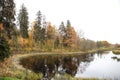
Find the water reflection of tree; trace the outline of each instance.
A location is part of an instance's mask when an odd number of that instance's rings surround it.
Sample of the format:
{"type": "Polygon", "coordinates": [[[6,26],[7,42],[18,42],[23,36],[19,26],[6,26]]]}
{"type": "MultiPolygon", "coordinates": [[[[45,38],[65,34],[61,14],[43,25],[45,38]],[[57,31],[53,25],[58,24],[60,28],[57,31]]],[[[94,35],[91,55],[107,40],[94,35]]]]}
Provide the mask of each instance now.
{"type": "Polygon", "coordinates": [[[101,58],[105,55],[106,55],[110,52],[108,51],[98,51],[97,54],[98,57],[101,58]]]}
{"type": "Polygon", "coordinates": [[[85,55],[81,56],[82,57],[78,59],[80,59],[79,62],[79,66],[78,71],[79,73],[83,73],[89,65],[92,60],[93,62],[94,56],[93,58],[94,54],[89,54],[85,55]]]}
{"type": "Polygon", "coordinates": [[[79,66],[79,70],[82,72],[84,72],[87,67],[89,64],[93,59],[93,54],[84,54],[82,55],[74,55],[70,56],[72,55],[62,56],[55,55],[49,56],[51,55],[37,56],[32,56],[27,58],[21,59],[21,63],[24,67],[32,70],[37,73],[42,73],[44,78],[45,77],[46,77],[50,79],[55,76],[56,73],[61,74],[62,74],[66,73],[72,75],[70,76],[75,76],[76,72],[77,74],[78,68],[79,66]]]}

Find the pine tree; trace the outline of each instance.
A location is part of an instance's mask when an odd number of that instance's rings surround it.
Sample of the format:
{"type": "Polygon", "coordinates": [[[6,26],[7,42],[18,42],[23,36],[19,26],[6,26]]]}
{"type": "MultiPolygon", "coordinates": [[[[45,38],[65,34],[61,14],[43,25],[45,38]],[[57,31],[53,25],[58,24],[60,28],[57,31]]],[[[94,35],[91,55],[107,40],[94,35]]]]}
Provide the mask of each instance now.
{"type": "Polygon", "coordinates": [[[18,21],[20,28],[20,33],[23,38],[28,38],[29,37],[28,34],[28,23],[29,25],[28,18],[28,14],[27,9],[24,5],[23,3],[20,10],[20,11],[18,15],[18,21]]]}

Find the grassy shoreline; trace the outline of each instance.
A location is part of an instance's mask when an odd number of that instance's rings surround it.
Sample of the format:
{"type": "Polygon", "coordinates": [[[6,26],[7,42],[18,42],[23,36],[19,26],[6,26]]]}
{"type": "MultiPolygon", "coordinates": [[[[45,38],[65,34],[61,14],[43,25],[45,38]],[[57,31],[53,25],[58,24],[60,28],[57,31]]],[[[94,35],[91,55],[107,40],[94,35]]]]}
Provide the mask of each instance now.
{"type": "Polygon", "coordinates": [[[112,52],[115,54],[120,54],[120,50],[113,50],[112,52]]]}
{"type": "MultiPolygon", "coordinates": [[[[8,78],[12,77],[16,79],[2,79],[5,80],[15,80],[19,79],[24,80],[33,80],[34,77],[34,80],[37,80],[37,78],[42,78],[42,74],[37,74],[32,71],[26,69],[22,67],[23,66],[19,64],[19,62],[21,58],[30,56],[35,55],[47,55],[58,54],[62,55],[60,54],[65,55],[79,55],[77,54],[82,55],[80,54],[94,53],[100,51],[105,51],[109,49],[97,49],[95,50],[94,50],[83,52],[82,51],[78,52],[67,52],[69,51],[61,52],[59,51],[55,52],[57,51],[51,52],[42,52],[32,53],[34,52],[29,53],[25,54],[27,53],[21,54],[14,54],[9,58],[8,59],[9,62],[7,63],[1,63],[6,66],[6,69],[4,70],[8,70],[9,71],[5,71],[2,75],[0,75],[2,77],[10,77],[8,78]],[[6,65],[7,64],[9,65],[6,65]],[[9,72],[11,73],[8,73],[9,72]]],[[[92,78],[76,78],[64,75],[65,76],[61,76],[65,78],[65,80],[68,80],[67,78],[69,78],[69,80],[92,80],[95,79],[93,80],[98,80],[100,79],[92,78]]],[[[4,67],[2,68],[0,69],[4,69],[4,68],[4,67]]],[[[60,79],[59,79],[57,80],[62,80],[60,79]]]]}

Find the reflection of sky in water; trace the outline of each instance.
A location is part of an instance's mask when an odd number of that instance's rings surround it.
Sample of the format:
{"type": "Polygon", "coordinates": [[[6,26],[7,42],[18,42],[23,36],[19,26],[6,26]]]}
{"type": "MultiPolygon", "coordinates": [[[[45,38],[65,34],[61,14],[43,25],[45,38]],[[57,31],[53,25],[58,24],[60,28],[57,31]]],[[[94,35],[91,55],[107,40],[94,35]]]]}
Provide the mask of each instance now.
{"type": "Polygon", "coordinates": [[[116,55],[111,52],[107,53],[109,54],[105,53],[107,54],[95,54],[94,56],[94,60],[87,65],[86,69],[83,70],[83,68],[80,67],[85,67],[83,66],[87,64],[85,63],[83,63],[79,65],[77,75],[76,73],[76,77],[90,77],[105,78],[120,79],[120,69],[119,71],[120,66],[120,62],[117,61],[111,58],[112,57],[117,56],[115,57],[120,58],[120,55],[116,55]],[[82,70],[81,69],[84,71],[80,72],[82,70]]]}

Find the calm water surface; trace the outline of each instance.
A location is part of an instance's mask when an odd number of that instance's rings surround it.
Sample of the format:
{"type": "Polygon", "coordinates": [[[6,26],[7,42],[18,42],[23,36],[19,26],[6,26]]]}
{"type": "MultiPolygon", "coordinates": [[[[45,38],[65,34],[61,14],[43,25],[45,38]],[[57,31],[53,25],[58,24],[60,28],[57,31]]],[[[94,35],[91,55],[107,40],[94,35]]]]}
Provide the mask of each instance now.
{"type": "Polygon", "coordinates": [[[87,54],[78,55],[80,54],[70,55],[57,55],[59,54],[49,55],[50,54],[45,55],[29,56],[31,57],[21,59],[21,63],[25,68],[30,69],[37,73],[43,73],[43,77],[50,77],[50,78],[54,77],[56,73],[58,74],[62,74],[66,73],[71,75],[72,76],[77,77],[94,78],[100,78],[113,79],[120,80],[120,55],[113,54],[112,51],[106,51],[108,52],[87,54]]]}
{"type": "Polygon", "coordinates": [[[92,77],[101,78],[105,78],[116,79],[120,80],[120,55],[116,55],[111,52],[113,51],[108,51],[110,52],[105,52],[101,54],[102,53],[98,54],[100,53],[93,54],[95,55],[93,56],[94,60],[89,63],[87,62],[81,62],[79,65],[78,70],[75,76],[78,77],[86,77],[90,78],[92,77]],[[83,66],[86,66],[87,64],[87,66],[82,72],[81,70],[83,69],[80,69],[85,67],[83,66]]]}

